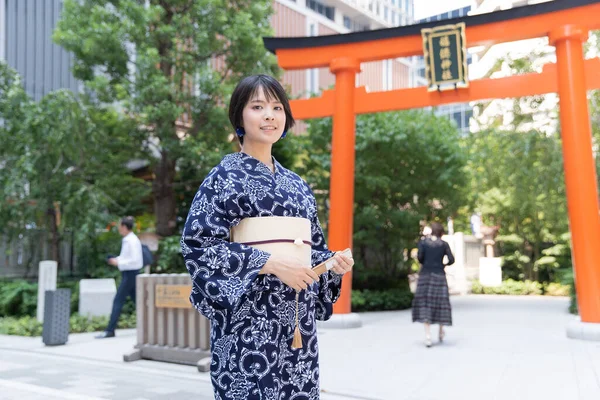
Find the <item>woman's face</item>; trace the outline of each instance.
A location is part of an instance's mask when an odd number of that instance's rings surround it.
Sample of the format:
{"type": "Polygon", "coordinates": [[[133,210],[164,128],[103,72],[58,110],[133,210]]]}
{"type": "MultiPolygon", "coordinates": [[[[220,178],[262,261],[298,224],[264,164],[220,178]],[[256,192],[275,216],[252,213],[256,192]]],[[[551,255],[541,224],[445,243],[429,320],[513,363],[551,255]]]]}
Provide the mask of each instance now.
{"type": "Polygon", "coordinates": [[[262,87],[259,87],[254,96],[250,98],[243,111],[243,127],[245,131],[244,144],[250,141],[259,144],[272,144],[276,142],[281,138],[286,122],[286,115],[282,104],[278,99],[274,98],[267,100],[262,87]]]}

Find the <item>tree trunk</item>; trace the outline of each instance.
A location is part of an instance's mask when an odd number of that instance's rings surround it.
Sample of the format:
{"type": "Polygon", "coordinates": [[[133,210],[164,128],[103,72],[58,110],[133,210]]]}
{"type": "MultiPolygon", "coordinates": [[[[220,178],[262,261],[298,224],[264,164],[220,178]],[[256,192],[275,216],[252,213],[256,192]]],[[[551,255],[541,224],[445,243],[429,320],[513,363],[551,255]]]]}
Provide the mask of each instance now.
{"type": "Polygon", "coordinates": [[[175,195],[173,187],[173,183],[175,178],[175,161],[170,159],[167,153],[163,151],[160,161],[156,166],[154,170],[155,177],[153,183],[154,208],[156,217],[156,233],[163,237],[171,236],[175,233],[176,223],[176,206],[175,195]]]}

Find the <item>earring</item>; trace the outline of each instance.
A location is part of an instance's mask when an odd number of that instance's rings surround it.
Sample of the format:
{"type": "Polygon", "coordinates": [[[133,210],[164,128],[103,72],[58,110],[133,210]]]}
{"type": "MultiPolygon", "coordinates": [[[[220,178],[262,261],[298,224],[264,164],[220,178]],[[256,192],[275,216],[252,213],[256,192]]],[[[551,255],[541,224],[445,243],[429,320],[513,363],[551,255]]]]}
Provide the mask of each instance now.
{"type": "Polygon", "coordinates": [[[240,127],[235,129],[237,136],[241,138],[242,137],[245,135],[245,131],[244,129],[240,127]]]}
{"type": "Polygon", "coordinates": [[[281,137],[281,139],[285,138],[287,133],[287,131],[284,131],[281,137]]]}

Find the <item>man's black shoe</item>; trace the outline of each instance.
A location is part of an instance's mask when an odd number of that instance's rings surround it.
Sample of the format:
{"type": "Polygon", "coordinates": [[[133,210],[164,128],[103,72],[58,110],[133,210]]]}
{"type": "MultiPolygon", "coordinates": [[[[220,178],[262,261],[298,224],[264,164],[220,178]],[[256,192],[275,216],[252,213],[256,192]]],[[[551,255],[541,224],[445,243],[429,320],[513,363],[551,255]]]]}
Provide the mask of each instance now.
{"type": "Polygon", "coordinates": [[[115,334],[116,333],[112,332],[105,331],[100,334],[94,337],[97,339],[99,339],[110,338],[115,337],[115,334]]]}

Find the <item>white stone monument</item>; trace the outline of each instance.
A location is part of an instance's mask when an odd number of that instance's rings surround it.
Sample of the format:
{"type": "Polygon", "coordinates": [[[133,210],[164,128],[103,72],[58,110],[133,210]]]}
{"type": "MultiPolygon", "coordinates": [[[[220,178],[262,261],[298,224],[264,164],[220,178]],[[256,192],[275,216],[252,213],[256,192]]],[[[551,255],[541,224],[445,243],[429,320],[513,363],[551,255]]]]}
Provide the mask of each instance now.
{"type": "Polygon", "coordinates": [[[481,257],[479,261],[479,281],[482,286],[489,287],[494,287],[502,285],[502,272],[501,265],[502,259],[499,257],[481,257]]]}
{"type": "Polygon", "coordinates": [[[39,322],[43,322],[44,316],[44,308],[45,292],[49,290],[56,290],[57,278],[57,261],[46,260],[39,263],[38,284],[37,311],[37,319],[39,322]]]}
{"type": "MultiPolygon", "coordinates": [[[[457,232],[453,234],[445,236],[443,240],[447,241],[450,247],[456,262],[453,265],[446,267],[446,275],[450,293],[453,294],[459,294],[463,295],[468,293],[469,287],[467,280],[465,268],[465,259],[464,236],[463,232],[457,232]]],[[[444,257],[444,262],[446,262],[448,258],[444,257]]]]}
{"type": "Polygon", "coordinates": [[[499,230],[499,226],[481,226],[481,232],[483,235],[483,243],[485,247],[485,257],[481,257],[479,261],[479,281],[482,286],[487,287],[494,287],[502,285],[502,272],[501,268],[502,260],[500,257],[494,257],[494,252],[495,238],[499,230]]]}
{"type": "Polygon", "coordinates": [[[89,316],[110,316],[111,313],[113,300],[116,294],[116,285],[114,279],[81,279],[79,285],[79,314],[89,316]]]}

